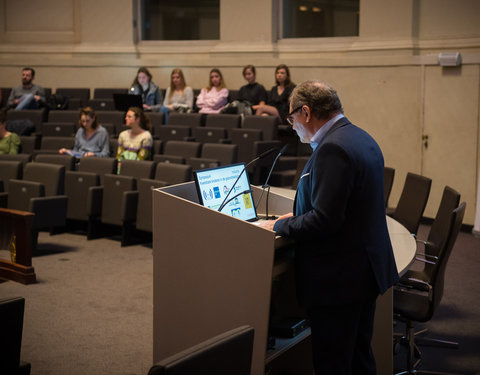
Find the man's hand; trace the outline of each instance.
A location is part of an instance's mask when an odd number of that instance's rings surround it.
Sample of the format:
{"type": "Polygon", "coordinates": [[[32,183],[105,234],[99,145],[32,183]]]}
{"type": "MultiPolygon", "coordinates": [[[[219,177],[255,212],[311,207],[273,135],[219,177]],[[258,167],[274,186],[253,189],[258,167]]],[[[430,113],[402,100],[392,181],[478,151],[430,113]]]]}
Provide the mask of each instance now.
{"type": "Polygon", "coordinates": [[[281,216],[275,220],[269,220],[263,221],[258,223],[258,226],[273,231],[273,228],[276,222],[279,220],[285,219],[293,216],[293,213],[291,212],[281,216]]]}

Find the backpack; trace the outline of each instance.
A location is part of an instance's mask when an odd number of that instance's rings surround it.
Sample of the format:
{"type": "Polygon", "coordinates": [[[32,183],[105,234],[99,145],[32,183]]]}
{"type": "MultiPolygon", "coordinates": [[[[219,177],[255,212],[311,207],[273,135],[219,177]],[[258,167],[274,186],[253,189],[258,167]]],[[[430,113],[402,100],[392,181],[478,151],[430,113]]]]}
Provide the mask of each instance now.
{"type": "Polygon", "coordinates": [[[47,100],[46,104],[48,109],[51,110],[64,110],[68,108],[68,98],[61,94],[55,93],[57,94],[52,94],[47,100]]]}
{"type": "Polygon", "coordinates": [[[243,101],[235,100],[223,107],[220,113],[229,114],[235,114],[252,115],[253,111],[250,102],[246,101],[243,101]]]}

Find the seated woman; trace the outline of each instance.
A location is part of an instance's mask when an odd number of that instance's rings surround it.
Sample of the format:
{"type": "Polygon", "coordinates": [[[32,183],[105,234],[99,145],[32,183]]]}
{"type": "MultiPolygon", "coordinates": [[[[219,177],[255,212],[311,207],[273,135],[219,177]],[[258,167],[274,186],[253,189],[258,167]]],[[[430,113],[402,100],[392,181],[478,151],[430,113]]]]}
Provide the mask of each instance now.
{"type": "Polygon", "coordinates": [[[238,100],[243,101],[248,101],[252,105],[265,105],[267,100],[267,93],[263,85],[256,82],[256,68],[252,65],[248,65],[243,68],[242,74],[244,78],[247,82],[247,84],[241,87],[238,94],[238,100]]]}
{"type": "Polygon", "coordinates": [[[210,71],[209,78],[209,82],[207,87],[203,88],[197,98],[196,104],[199,109],[200,107],[199,113],[219,113],[223,107],[227,104],[228,98],[228,90],[225,85],[222,74],[219,69],[215,68],[210,71]]]}
{"type": "Polygon", "coordinates": [[[0,154],[17,154],[19,150],[20,144],[21,143],[20,138],[17,134],[7,131],[6,126],[6,113],[2,110],[0,110],[0,154]]]}
{"type": "Polygon", "coordinates": [[[289,97],[295,86],[295,84],[291,81],[289,68],[286,65],[283,64],[276,66],[275,73],[276,86],[273,86],[268,95],[267,104],[254,105],[253,107],[256,111],[256,115],[270,115],[277,116],[280,120],[282,124],[286,124],[289,111],[289,97]]]}
{"type": "Polygon", "coordinates": [[[168,115],[169,111],[188,112],[192,111],[194,95],[192,88],[186,85],[184,75],[181,69],[176,68],[172,70],[171,77],[170,86],[166,89],[166,93],[161,110],[161,112],[165,113],[165,123],[168,123],[168,115]]]}
{"type": "Polygon", "coordinates": [[[125,118],[126,126],[130,128],[121,132],[118,138],[118,145],[116,157],[118,161],[118,174],[120,171],[120,165],[122,160],[147,160],[151,159],[153,140],[150,130],[150,121],[143,111],[143,110],[137,107],[130,107],[125,118]]]}
{"type": "Polygon", "coordinates": [[[79,158],[82,157],[89,157],[93,156],[102,157],[107,157],[110,155],[109,140],[109,135],[106,129],[97,123],[95,112],[91,107],[85,107],[80,110],[79,119],[79,128],[76,134],[74,146],[71,150],[62,147],[59,151],[60,154],[68,154],[79,158]]]}
{"type": "Polygon", "coordinates": [[[159,111],[162,106],[163,99],[160,91],[158,87],[152,80],[152,75],[146,67],[140,67],[130,89],[129,90],[129,94],[136,95],[141,95],[143,104],[143,110],[148,111],[159,111]]]}

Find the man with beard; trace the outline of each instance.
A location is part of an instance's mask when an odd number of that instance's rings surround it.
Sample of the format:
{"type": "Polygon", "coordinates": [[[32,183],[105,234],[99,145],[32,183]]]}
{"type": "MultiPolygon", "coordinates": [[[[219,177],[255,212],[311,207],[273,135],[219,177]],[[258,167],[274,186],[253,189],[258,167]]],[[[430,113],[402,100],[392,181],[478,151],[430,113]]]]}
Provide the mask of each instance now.
{"type": "Polygon", "coordinates": [[[32,109],[39,109],[45,102],[45,90],[40,86],[33,84],[33,80],[35,76],[34,68],[26,67],[22,71],[22,84],[12,89],[7,102],[7,108],[15,108],[15,110],[32,109]]]}

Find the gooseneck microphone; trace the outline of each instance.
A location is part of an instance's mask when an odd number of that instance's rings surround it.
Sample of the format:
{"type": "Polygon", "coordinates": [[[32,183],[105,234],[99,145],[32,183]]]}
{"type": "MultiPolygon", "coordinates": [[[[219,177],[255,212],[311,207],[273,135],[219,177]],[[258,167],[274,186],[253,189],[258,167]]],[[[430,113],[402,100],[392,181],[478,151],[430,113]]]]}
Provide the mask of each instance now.
{"type": "Polygon", "coordinates": [[[225,206],[227,204],[232,200],[238,196],[246,193],[251,192],[251,190],[247,190],[236,195],[234,197],[227,201],[228,198],[230,194],[234,189],[239,180],[242,175],[250,165],[278,150],[278,147],[275,147],[265,151],[249,162],[244,167],[227,194],[222,202],[219,207],[218,212],[222,212],[221,211],[225,206]]]}
{"type": "Polygon", "coordinates": [[[265,210],[267,220],[269,219],[268,210],[268,200],[270,191],[270,187],[268,184],[268,182],[275,166],[280,156],[284,154],[288,148],[288,144],[285,144],[279,152],[274,160],[270,169],[268,175],[264,184],[262,187],[262,191],[258,201],[257,204],[256,209],[257,209],[263,196],[265,189],[269,188],[268,189],[267,191],[266,204],[266,212],[265,210]]]}

